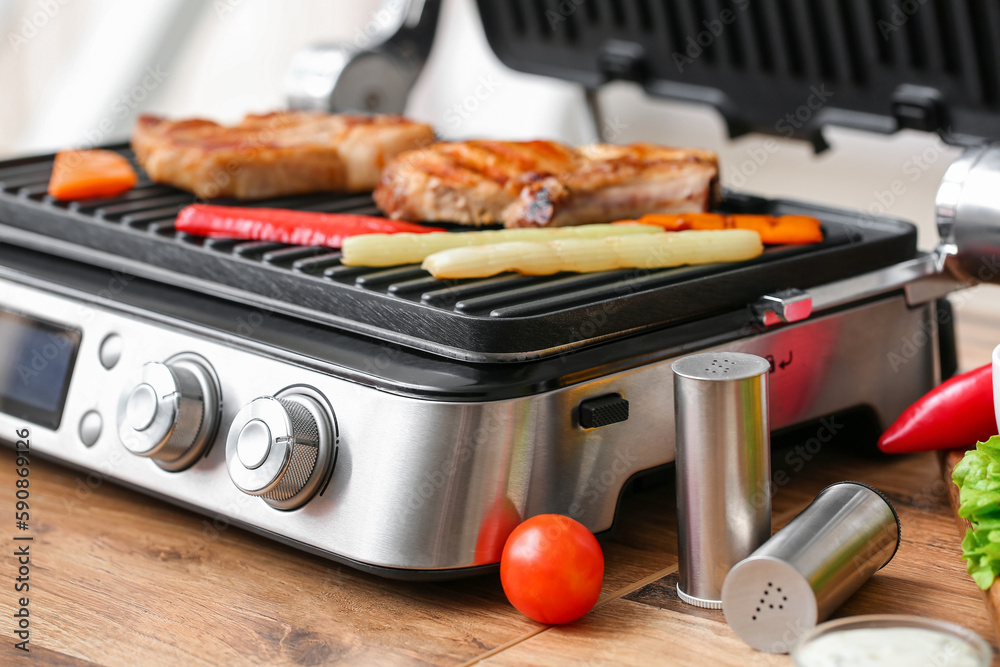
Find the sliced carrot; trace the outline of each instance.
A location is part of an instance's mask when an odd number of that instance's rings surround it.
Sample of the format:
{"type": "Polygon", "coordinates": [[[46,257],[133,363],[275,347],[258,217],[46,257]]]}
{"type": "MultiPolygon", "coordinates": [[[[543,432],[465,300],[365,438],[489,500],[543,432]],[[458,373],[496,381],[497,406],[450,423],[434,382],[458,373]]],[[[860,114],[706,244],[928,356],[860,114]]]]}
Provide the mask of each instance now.
{"type": "Polygon", "coordinates": [[[118,153],[109,150],[94,149],[90,150],[68,150],[57,153],[47,192],[55,198],[63,200],[78,200],[116,196],[130,190],[137,183],[137,175],[128,161],[118,153]]]}
{"type": "Polygon", "coordinates": [[[798,215],[775,216],[765,215],[702,213],[687,213],[683,214],[650,214],[642,216],[638,221],[620,221],[624,223],[635,222],[663,227],[666,231],[700,230],[746,229],[758,232],[763,243],[768,245],[787,244],[805,244],[821,242],[823,238],[820,220],[813,217],[798,215]]]}

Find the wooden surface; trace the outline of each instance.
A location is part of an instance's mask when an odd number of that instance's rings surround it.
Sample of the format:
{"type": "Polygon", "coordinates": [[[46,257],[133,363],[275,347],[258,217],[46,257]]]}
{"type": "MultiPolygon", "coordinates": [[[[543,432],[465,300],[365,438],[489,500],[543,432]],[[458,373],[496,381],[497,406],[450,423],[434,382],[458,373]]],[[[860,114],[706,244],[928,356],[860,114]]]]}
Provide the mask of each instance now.
{"type": "MultiPolygon", "coordinates": [[[[626,497],[615,532],[602,540],[607,566],[602,598],[591,613],[570,626],[546,627],[524,618],[506,602],[496,575],[436,584],[394,582],[361,573],[230,527],[218,533],[202,517],[108,483],[89,491],[85,474],[35,459],[32,463],[31,655],[25,657],[12,649],[14,558],[0,559],[0,614],[4,643],[0,650],[0,664],[100,664],[105,665],[250,664],[315,665],[336,662],[364,665],[431,664],[606,664],[789,665],[789,658],[753,652],[728,629],[720,612],[695,609],[676,599],[676,541],[672,483],[648,486],[626,497]]],[[[960,541],[936,453],[888,458],[851,446],[855,433],[847,427],[807,462],[789,450],[774,451],[774,466],[787,472],[788,483],[774,488],[775,528],[781,527],[829,483],[849,479],[876,485],[894,501],[903,525],[903,543],[894,559],[840,609],[837,614],[902,613],[930,616],[959,623],[979,633],[995,647],[997,640],[981,597],[960,559],[960,541]]],[[[958,314],[963,368],[988,360],[993,320],[964,327],[958,314]]],[[[0,474],[3,502],[13,506],[13,452],[4,450],[0,474]]]]}

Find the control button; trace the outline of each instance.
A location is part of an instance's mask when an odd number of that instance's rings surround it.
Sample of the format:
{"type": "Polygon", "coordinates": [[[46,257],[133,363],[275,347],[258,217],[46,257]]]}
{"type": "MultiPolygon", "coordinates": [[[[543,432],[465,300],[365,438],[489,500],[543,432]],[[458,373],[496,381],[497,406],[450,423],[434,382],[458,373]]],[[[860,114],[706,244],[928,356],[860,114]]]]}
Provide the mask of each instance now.
{"type": "Polygon", "coordinates": [[[110,370],[117,364],[121,356],[123,345],[123,341],[120,335],[114,334],[110,334],[102,340],[99,350],[99,358],[101,363],[104,368],[110,370]]]}
{"type": "Polygon", "coordinates": [[[81,441],[88,447],[93,446],[100,436],[102,429],[103,421],[99,413],[95,411],[89,411],[83,415],[79,424],[78,434],[81,441]]]}
{"type": "Polygon", "coordinates": [[[257,469],[266,459],[270,448],[271,436],[270,431],[265,423],[257,418],[247,423],[240,432],[237,443],[237,453],[242,464],[249,469],[257,469]]]}
{"type": "Polygon", "coordinates": [[[579,404],[579,423],[582,428],[595,428],[625,421],[629,418],[629,402],[618,394],[609,394],[595,398],[586,400],[579,404]]]}
{"type": "Polygon", "coordinates": [[[157,410],[157,398],[154,388],[148,384],[143,383],[133,389],[127,400],[126,407],[126,421],[130,427],[136,431],[142,431],[149,427],[156,416],[157,410]]]}
{"type": "Polygon", "coordinates": [[[242,407],[231,424],[226,444],[226,462],[229,475],[236,486],[245,493],[259,497],[277,509],[293,509],[300,506],[316,493],[330,466],[335,438],[330,413],[321,394],[305,388],[295,388],[277,395],[257,398],[242,407]]]}
{"type": "Polygon", "coordinates": [[[122,392],[118,408],[118,433],[123,445],[134,454],[153,459],[160,467],[172,471],[181,470],[196,462],[213,438],[218,425],[220,400],[217,380],[208,363],[193,355],[178,355],[165,363],[149,362],[143,366],[137,378],[122,392]]]}

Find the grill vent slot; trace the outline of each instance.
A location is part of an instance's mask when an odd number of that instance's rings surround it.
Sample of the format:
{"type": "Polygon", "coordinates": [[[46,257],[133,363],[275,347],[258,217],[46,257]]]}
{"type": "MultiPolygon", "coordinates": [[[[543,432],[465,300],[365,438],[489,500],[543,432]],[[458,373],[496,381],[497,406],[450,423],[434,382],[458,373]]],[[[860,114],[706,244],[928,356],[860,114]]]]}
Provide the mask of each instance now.
{"type": "MultiPolygon", "coordinates": [[[[654,23],[652,11],[650,5],[650,0],[635,0],[637,12],[637,17],[640,30],[648,33],[654,31],[654,23]]],[[[587,2],[590,0],[583,0],[587,2]]]]}
{"type": "Polygon", "coordinates": [[[837,33],[842,33],[846,39],[840,42],[846,53],[851,81],[863,86],[866,81],[867,68],[864,60],[865,53],[862,46],[862,39],[858,29],[859,19],[856,13],[857,9],[854,0],[847,0],[839,2],[836,7],[839,13],[835,14],[835,20],[839,21],[837,33]]]}
{"type": "MultiPolygon", "coordinates": [[[[967,0],[970,23],[974,37],[974,44],[980,78],[981,92],[981,99],[988,104],[993,104],[997,101],[998,83],[997,79],[998,69],[996,46],[996,39],[1000,39],[997,28],[998,10],[994,0],[967,0]]],[[[962,5],[960,1],[955,5],[962,5]]]]}
{"type": "Polygon", "coordinates": [[[763,3],[753,2],[747,6],[746,10],[749,14],[749,19],[753,28],[753,34],[761,69],[765,72],[774,72],[775,62],[772,49],[774,42],[767,28],[767,10],[763,3]]]}
{"type": "Polygon", "coordinates": [[[703,48],[702,58],[709,64],[715,63],[718,40],[713,38],[709,41],[710,31],[706,24],[709,20],[706,2],[693,2],[693,15],[691,35],[696,36],[696,41],[704,35],[705,35],[704,41],[708,42],[707,45],[699,43],[703,48]]]}
{"type": "Polygon", "coordinates": [[[521,4],[523,0],[510,0],[506,3],[510,10],[510,16],[514,30],[517,35],[522,36],[527,32],[527,24],[524,11],[521,4]]]}
{"type": "Polygon", "coordinates": [[[545,0],[529,0],[535,20],[537,33],[541,36],[543,40],[547,40],[551,38],[552,32],[546,13],[546,5],[545,0]]]}
{"type": "Polygon", "coordinates": [[[800,77],[804,75],[804,54],[800,44],[801,34],[793,13],[793,5],[788,2],[779,2],[776,7],[786,50],[786,60],[790,72],[794,75],[800,77]]]}
{"type": "Polygon", "coordinates": [[[685,53],[686,49],[686,34],[678,8],[677,3],[672,0],[662,0],[667,24],[671,37],[674,52],[685,53]]]}
{"type": "Polygon", "coordinates": [[[622,4],[624,0],[608,0],[610,6],[611,14],[614,24],[618,28],[623,28],[626,24],[625,10],[622,4]]]}
{"type": "Polygon", "coordinates": [[[955,31],[955,22],[952,12],[949,8],[949,0],[928,0],[933,6],[935,16],[934,21],[938,30],[938,48],[941,54],[944,70],[949,73],[956,73],[960,72],[957,50],[953,47],[958,41],[955,31]]]}

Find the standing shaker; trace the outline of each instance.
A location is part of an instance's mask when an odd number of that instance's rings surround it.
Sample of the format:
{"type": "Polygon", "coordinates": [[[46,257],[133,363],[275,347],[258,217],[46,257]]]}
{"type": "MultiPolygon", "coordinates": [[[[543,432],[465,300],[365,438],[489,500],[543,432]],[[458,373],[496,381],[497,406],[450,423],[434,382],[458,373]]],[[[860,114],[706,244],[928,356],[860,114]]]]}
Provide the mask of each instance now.
{"type": "Polygon", "coordinates": [[[769,362],[755,355],[731,352],[711,352],[685,357],[673,363],[675,412],[679,575],[677,591],[682,602],[716,610],[722,607],[722,585],[731,567],[748,556],[771,537],[770,451],[767,398],[769,362]]]}

